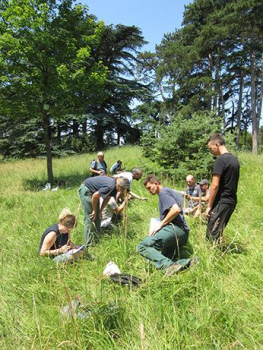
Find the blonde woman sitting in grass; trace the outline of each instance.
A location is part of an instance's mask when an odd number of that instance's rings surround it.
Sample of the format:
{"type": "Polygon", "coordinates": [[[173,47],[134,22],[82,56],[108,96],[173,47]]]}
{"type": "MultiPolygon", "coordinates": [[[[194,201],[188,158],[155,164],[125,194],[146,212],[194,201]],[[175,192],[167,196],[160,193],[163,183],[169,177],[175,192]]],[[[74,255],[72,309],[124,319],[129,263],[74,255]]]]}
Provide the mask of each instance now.
{"type": "Polygon", "coordinates": [[[79,248],[79,247],[74,245],[70,238],[70,234],[72,230],[76,227],[77,223],[76,217],[71,212],[68,208],[64,208],[59,216],[59,223],[54,224],[46,229],[42,236],[39,249],[39,254],[43,256],[47,256],[56,258],[59,254],[60,258],[59,257],[58,261],[64,261],[69,260],[73,258],[73,254],[66,254],[69,250],[79,248]]]}

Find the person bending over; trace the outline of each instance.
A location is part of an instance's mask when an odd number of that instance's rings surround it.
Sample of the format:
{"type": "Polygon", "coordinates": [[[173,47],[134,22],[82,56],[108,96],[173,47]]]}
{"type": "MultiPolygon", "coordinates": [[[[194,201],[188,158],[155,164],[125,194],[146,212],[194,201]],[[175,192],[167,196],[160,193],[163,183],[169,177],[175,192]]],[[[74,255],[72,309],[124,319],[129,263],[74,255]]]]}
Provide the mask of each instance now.
{"type": "Polygon", "coordinates": [[[149,175],[144,182],[146,189],[153,195],[159,195],[159,203],[160,221],[157,225],[142,242],[139,243],[137,250],[140,254],[152,262],[156,268],[161,269],[169,276],[182,270],[189,266],[191,261],[191,259],[179,259],[182,248],[187,244],[189,233],[189,229],[183,215],[183,210],[180,197],[171,188],[163,187],[157,177],[153,175],[149,175]],[[178,258],[179,260],[173,261],[178,258]]]}
{"type": "Polygon", "coordinates": [[[121,177],[117,178],[105,176],[98,176],[96,177],[87,178],[81,185],[79,189],[79,194],[82,205],[84,217],[84,244],[87,246],[94,244],[98,240],[98,236],[100,231],[101,223],[101,214],[103,210],[108,203],[111,197],[116,197],[118,191],[122,195],[126,196],[125,192],[130,189],[130,184],[127,178],[121,177]],[[102,197],[103,201],[100,208],[100,197],[102,197]]]}
{"type": "Polygon", "coordinates": [[[72,214],[68,208],[64,208],[59,216],[59,223],[54,224],[46,229],[42,236],[39,249],[39,254],[42,256],[46,256],[55,257],[61,254],[65,254],[69,250],[77,247],[73,243],[70,238],[70,234],[72,230],[76,227],[77,223],[75,215],[72,214]]]}
{"type": "MultiPolygon", "coordinates": [[[[115,198],[113,197],[111,197],[108,203],[104,209],[103,209],[102,213],[101,228],[107,228],[111,226],[113,226],[112,221],[112,220],[115,213],[119,219],[120,217],[120,215],[119,215],[126,205],[127,205],[128,201],[128,197],[126,194],[125,198],[120,205],[118,205],[115,198]]],[[[103,200],[101,197],[100,200],[101,206],[103,202],[103,200]]]]}
{"type": "MultiPolygon", "coordinates": [[[[134,180],[138,181],[141,179],[143,171],[141,168],[133,168],[132,172],[127,172],[129,171],[124,172],[114,175],[114,177],[124,177],[128,179],[131,186],[133,181],[134,180]]],[[[143,200],[143,201],[148,199],[140,196],[131,191],[129,191],[129,199],[135,198],[136,199],[143,200]]],[[[119,193],[117,197],[117,202],[120,197],[119,193]]]]}

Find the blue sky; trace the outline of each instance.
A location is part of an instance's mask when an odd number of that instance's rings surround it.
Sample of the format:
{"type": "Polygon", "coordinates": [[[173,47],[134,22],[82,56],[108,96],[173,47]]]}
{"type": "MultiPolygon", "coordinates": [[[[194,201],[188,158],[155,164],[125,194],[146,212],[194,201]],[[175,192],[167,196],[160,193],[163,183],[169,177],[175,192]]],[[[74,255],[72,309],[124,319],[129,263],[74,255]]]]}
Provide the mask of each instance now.
{"type": "Polygon", "coordinates": [[[154,51],[156,44],[160,44],[164,34],[172,32],[177,28],[181,27],[183,16],[184,6],[192,2],[188,0],[106,0],[79,0],[80,3],[88,5],[90,13],[96,15],[99,20],[103,20],[107,24],[113,24],[134,25],[140,28],[145,39],[150,44],[143,46],[143,51],[145,50],[154,51]]]}

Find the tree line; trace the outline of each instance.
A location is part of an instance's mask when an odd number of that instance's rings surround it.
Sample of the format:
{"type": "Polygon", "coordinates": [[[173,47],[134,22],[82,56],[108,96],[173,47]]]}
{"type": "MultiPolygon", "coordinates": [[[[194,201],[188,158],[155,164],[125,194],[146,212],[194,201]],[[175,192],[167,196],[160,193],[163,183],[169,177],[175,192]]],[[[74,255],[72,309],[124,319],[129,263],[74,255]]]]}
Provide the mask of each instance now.
{"type": "MultiPolygon", "coordinates": [[[[167,134],[184,124],[191,128],[190,120],[196,118],[208,133],[207,122],[211,118],[218,131],[230,130],[235,136],[235,142],[238,147],[246,140],[248,127],[252,125],[253,153],[258,151],[260,118],[262,111],[263,81],[263,65],[262,44],[263,22],[261,14],[263,9],[262,0],[196,0],[185,7],[182,28],[166,34],[154,52],[141,52],[145,43],[141,30],[135,26],[115,25],[106,25],[89,12],[88,8],[71,0],[3,0],[0,6],[0,152],[5,157],[32,157],[42,155],[47,157],[48,182],[53,182],[52,157],[75,152],[85,152],[102,148],[106,145],[117,145],[122,138],[127,143],[138,143],[144,131],[147,135],[142,138],[144,145],[154,144],[160,160],[167,150],[160,136],[167,134]],[[134,100],[138,106],[132,108],[134,100]]],[[[175,159],[170,165],[168,160],[166,166],[177,167],[175,159]]],[[[191,149],[191,154],[195,154],[198,149],[191,149]]],[[[186,145],[190,140],[180,141],[186,145]]],[[[193,130],[198,126],[193,122],[193,130]]]]}
{"type": "Polygon", "coordinates": [[[163,124],[172,123],[178,113],[183,114],[187,120],[195,112],[211,111],[222,118],[222,130],[230,130],[235,133],[236,146],[240,147],[240,138],[242,131],[246,133],[248,128],[252,123],[253,152],[257,154],[259,128],[262,111],[263,83],[263,21],[262,17],[263,5],[262,1],[254,0],[196,0],[185,7],[182,28],[171,33],[165,34],[160,45],[156,45],[156,53],[145,52],[140,55],[141,62],[140,73],[152,83],[155,93],[160,96],[162,108],[156,108],[156,101],[149,101],[137,109],[137,117],[142,119],[147,125],[150,121],[147,115],[150,111],[152,120],[157,120],[163,124]]]}

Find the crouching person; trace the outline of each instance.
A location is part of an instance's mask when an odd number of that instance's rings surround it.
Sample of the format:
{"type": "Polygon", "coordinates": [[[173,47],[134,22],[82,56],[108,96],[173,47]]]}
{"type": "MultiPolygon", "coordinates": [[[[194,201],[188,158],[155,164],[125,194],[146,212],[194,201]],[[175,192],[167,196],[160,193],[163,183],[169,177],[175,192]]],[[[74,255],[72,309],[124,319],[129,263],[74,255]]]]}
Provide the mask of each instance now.
{"type": "Polygon", "coordinates": [[[153,195],[159,195],[159,203],[160,221],[157,225],[142,242],[138,245],[137,250],[140,254],[149,260],[159,269],[161,269],[169,276],[186,268],[190,265],[191,261],[190,259],[180,259],[180,251],[187,244],[189,233],[189,229],[185,221],[180,197],[170,188],[163,187],[157,177],[150,175],[144,181],[145,188],[153,195]]]}
{"type": "Polygon", "coordinates": [[[75,228],[77,224],[76,217],[71,212],[68,208],[64,208],[59,216],[59,223],[54,224],[46,229],[42,236],[39,249],[39,254],[42,256],[47,256],[52,257],[56,262],[56,258],[59,254],[60,258],[59,261],[64,261],[72,259],[72,255],[65,255],[70,249],[77,248],[71,240],[70,235],[71,231],[75,228]]]}

